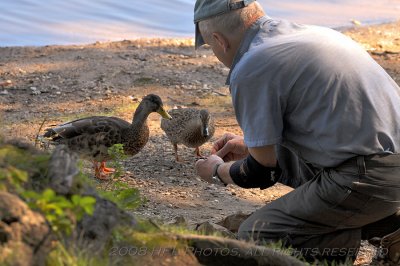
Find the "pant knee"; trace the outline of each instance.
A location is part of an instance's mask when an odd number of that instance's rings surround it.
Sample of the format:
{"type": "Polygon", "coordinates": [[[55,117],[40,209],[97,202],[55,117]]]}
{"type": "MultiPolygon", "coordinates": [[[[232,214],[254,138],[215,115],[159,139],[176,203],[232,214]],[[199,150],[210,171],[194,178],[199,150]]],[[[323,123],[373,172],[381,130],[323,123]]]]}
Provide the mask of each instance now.
{"type": "Polygon", "coordinates": [[[237,234],[237,238],[241,240],[247,240],[245,241],[252,239],[250,238],[251,234],[251,231],[250,233],[244,225],[243,227],[243,223],[242,223],[239,228],[237,234]]]}

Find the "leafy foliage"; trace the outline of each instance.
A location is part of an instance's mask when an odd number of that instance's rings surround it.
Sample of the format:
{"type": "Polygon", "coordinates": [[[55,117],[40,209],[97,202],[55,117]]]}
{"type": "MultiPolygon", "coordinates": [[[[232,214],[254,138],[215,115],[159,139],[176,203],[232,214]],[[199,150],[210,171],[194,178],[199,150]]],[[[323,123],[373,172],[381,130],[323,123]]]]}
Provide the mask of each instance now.
{"type": "Polygon", "coordinates": [[[127,157],[124,152],[123,148],[123,144],[114,144],[113,146],[108,149],[108,153],[110,156],[111,157],[110,164],[115,170],[114,174],[113,172],[113,177],[116,178],[120,177],[123,173],[124,172],[122,164],[122,161],[126,159],[127,157]]]}
{"type": "Polygon", "coordinates": [[[126,184],[122,182],[113,180],[108,187],[104,190],[100,190],[99,193],[101,196],[115,203],[119,208],[127,210],[131,210],[136,208],[145,202],[145,199],[140,196],[138,189],[134,188],[131,188],[126,184]]]}
{"type": "Polygon", "coordinates": [[[47,189],[40,193],[33,191],[26,191],[22,193],[23,196],[26,200],[31,208],[40,210],[44,215],[51,226],[53,231],[57,233],[63,233],[70,234],[75,227],[77,221],[81,220],[84,214],[92,215],[94,211],[94,207],[96,202],[96,198],[89,196],[73,195],[70,199],[64,196],[57,195],[52,189],[47,189]]]}
{"type": "Polygon", "coordinates": [[[28,180],[28,176],[27,172],[21,170],[12,166],[8,166],[5,168],[0,168],[0,191],[10,191],[14,190],[17,192],[19,192],[23,190],[22,185],[28,180]]]}
{"type": "Polygon", "coordinates": [[[33,179],[40,177],[41,180],[44,180],[47,173],[48,161],[50,157],[48,154],[36,153],[26,147],[19,148],[12,145],[0,143],[0,191],[6,190],[10,192],[14,192],[18,193],[23,190],[23,185],[27,182],[28,178],[33,179]]]}
{"type": "Polygon", "coordinates": [[[53,266],[104,266],[109,265],[108,260],[106,257],[100,255],[94,256],[86,250],[81,250],[76,248],[72,248],[70,245],[68,249],[62,242],[58,241],[55,246],[53,250],[48,254],[46,261],[46,265],[53,266]]]}

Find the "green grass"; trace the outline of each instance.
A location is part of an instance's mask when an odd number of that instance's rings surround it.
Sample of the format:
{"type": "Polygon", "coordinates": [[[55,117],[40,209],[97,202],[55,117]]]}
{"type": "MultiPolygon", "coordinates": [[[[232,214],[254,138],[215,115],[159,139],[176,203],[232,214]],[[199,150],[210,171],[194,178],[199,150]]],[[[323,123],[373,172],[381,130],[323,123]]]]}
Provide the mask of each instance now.
{"type": "Polygon", "coordinates": [[[55,246],[48,255],[46,259],[46,265],[51,266],[109,266],[109,259],[106,255],[102,254],[96,254],[94,257],[93,252],[89,252],[88,250],[77,248],[79,247],[66,247],[66,245],[59,241],[55,243],[55,246]]]}

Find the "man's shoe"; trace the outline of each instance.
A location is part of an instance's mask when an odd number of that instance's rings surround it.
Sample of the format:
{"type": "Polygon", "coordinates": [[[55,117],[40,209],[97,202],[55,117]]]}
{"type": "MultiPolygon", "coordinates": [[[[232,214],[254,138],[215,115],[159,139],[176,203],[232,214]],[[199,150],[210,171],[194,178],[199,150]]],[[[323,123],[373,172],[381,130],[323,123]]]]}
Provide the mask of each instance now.
{"type": "Polygon", "coordinates": [[[378,259],[383,261],[389,265],[400,265],[400,229],[399,229],[394,232],[383,237],[382,238],[380,243],[380,247],[378,249],[378,253],[377,255],[378,259]]]}

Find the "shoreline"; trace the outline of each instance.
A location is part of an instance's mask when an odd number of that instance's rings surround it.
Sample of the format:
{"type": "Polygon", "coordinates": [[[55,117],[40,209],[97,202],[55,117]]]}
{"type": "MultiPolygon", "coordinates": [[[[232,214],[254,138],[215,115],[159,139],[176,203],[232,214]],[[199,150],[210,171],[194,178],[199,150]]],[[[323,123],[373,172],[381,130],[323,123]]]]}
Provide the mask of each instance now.
{"type": "Polygon", "coordinates": [[[369,27],[374,27],[383,26],[391,24],[396,24],[400,22],[400,19],[390,19],[388,20],[379,22],[363,23],[360,22],[356,20],[352,20],[352,25],[346,26],[344,26],[332,27],[332,29],[342,32],[344,32],[352,30],[356,30],[360,28],[369,27]]]}
{"type": "MultiPolygon", "coordinates": [[[[127,41],[127,40],[135,42],[137,41],[139,42],[157,40],[175,40],[188,41],[194,43],[194,37],[174,37],[140,37],[129,39],[123,39],[98,41],[77,43],[62,44],[52,43],[54,44],[36,45],[14,45],[0,46],[0,49],[5,48],[41,48],[55,46],[59,47],[60,46],[66,46],[77,47],[94,45],[100,43],[111,43],[127,41]]],[[[329,28],[339,31],[343,33],[350,31],[356,31],[363,28],[380,27],[384,27],[390,25],[394,25],[398,24],[400,28],[400,19],[391,19],[389,20],[380,22],[362,23],[356,20],[352,20],[353,25],[332,27],[328,27],[329,28]]],[[[324,26],[322,27],[326,27],[328,26],[324,26]]]]}

